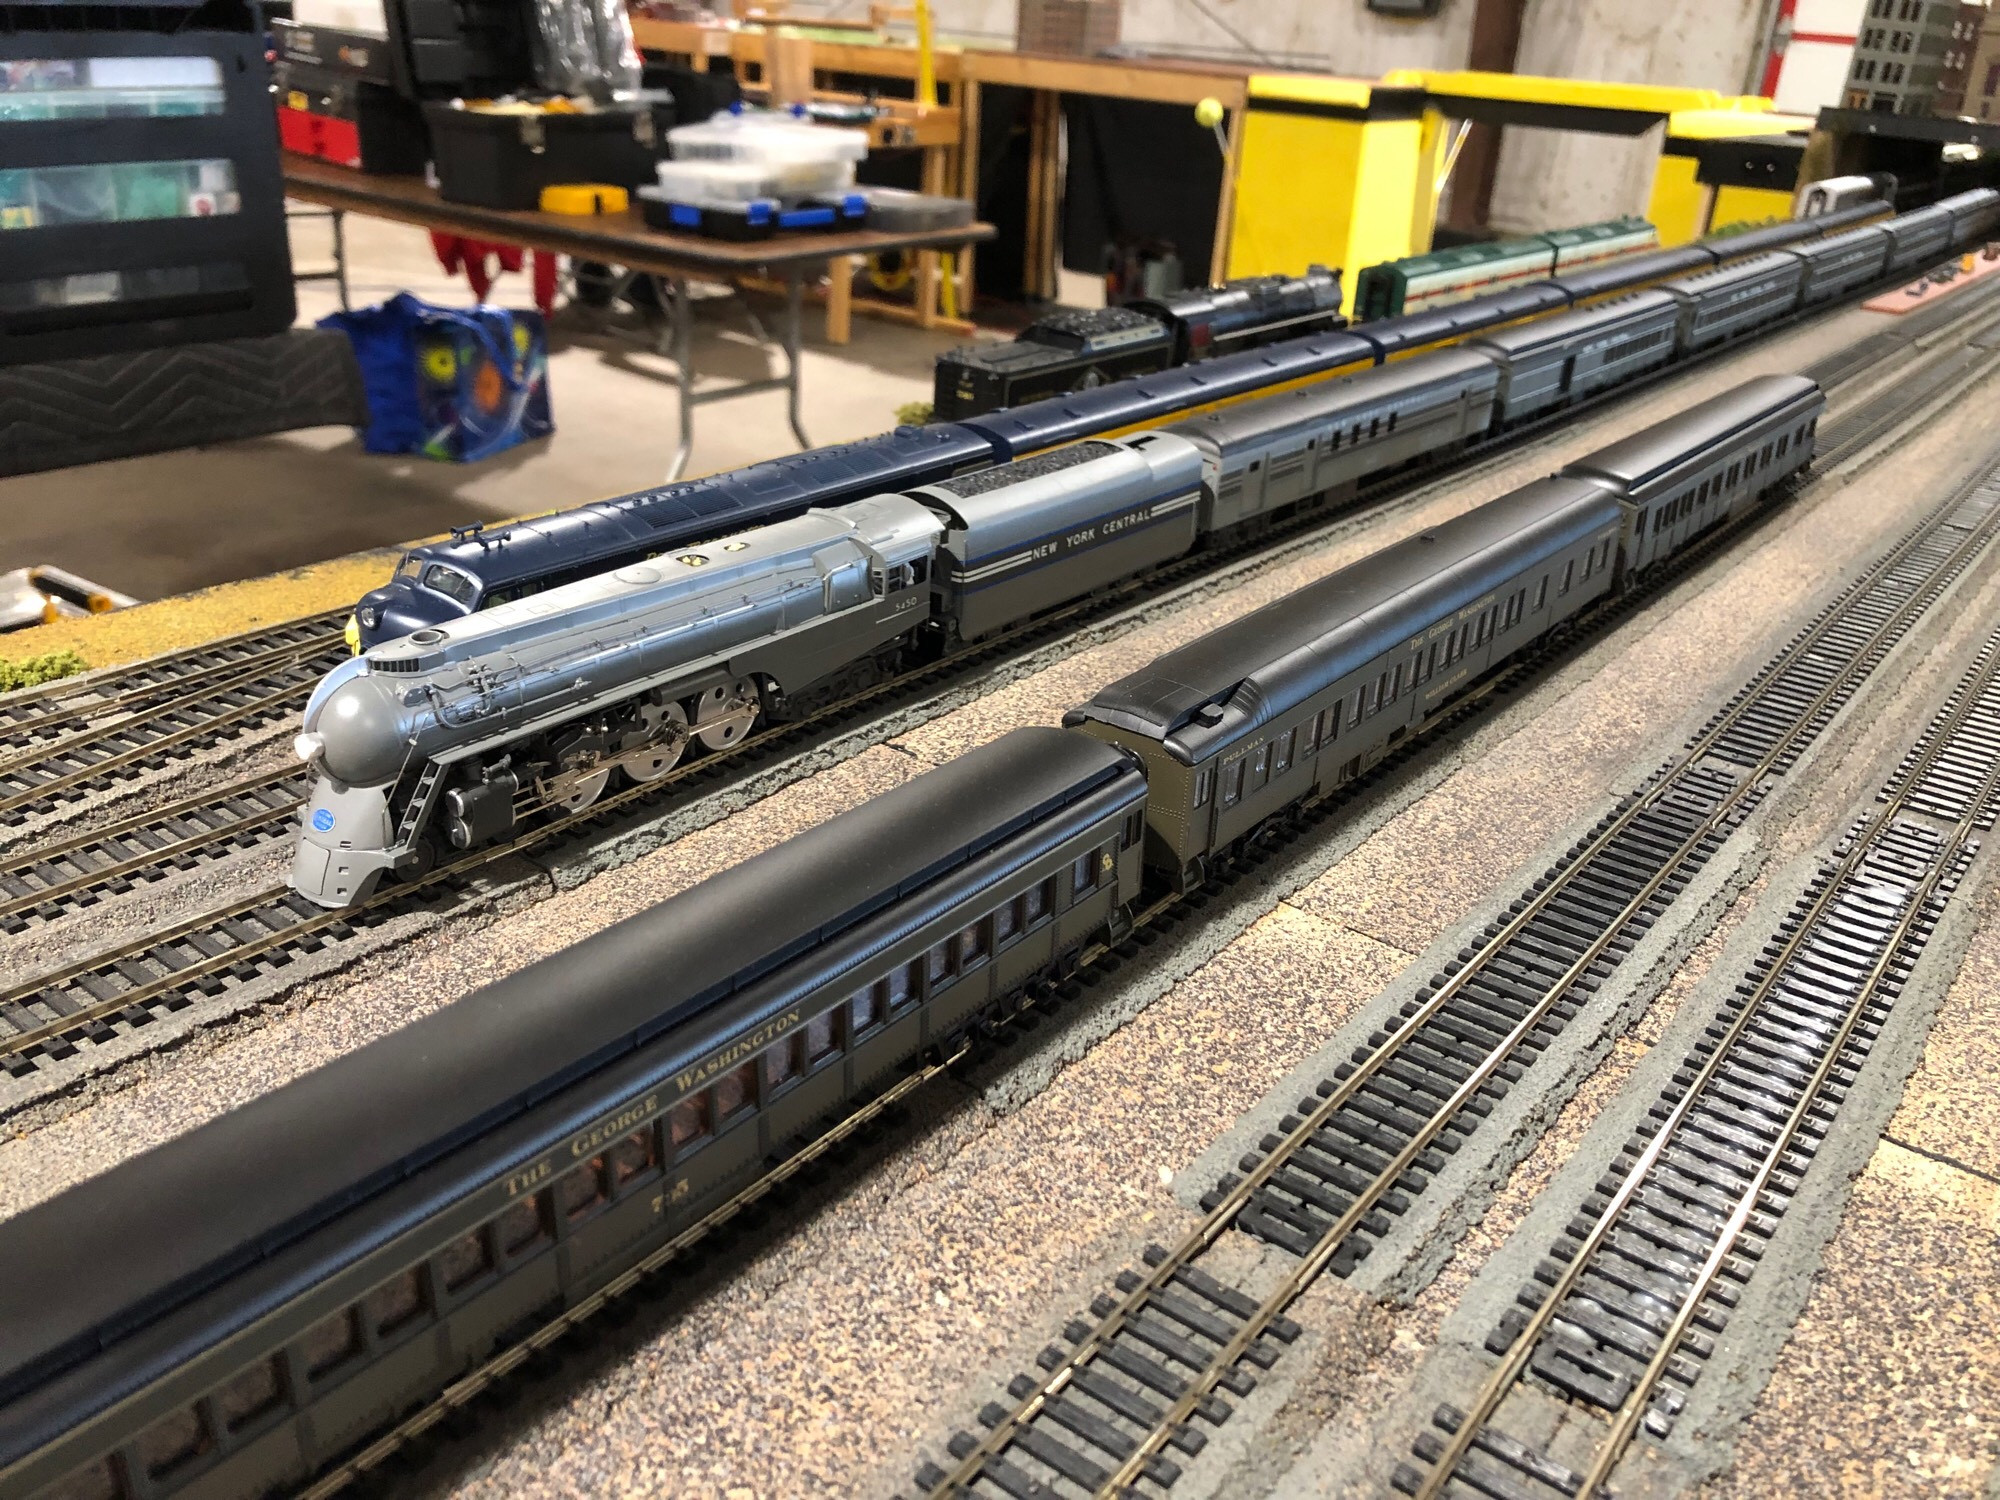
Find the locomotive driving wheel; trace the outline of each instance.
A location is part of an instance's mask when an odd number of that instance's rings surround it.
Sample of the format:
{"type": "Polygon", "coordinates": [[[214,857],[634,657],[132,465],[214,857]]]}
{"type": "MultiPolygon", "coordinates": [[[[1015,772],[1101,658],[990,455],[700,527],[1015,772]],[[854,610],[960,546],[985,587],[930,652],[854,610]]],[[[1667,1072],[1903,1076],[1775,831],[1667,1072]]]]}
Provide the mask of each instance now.
{"type": "Polygon", "coordinates": [[[747,679],[738,679],[731,683],[710,688],[697,698],[693,723],[696,740],[713,752],[725,750],[740,742],[752,727],[759,711],[759,699],[755,685],[747,679]]]}
{"type": "Polygon", "coordinates": [[[662,705],[648,705],[641,710],[641,718],[646,730],[646,743],[644,748],[627,756],[621,763],[628,779],[641,785],[657,780],[674,768],[682,758],[689,742],[688,715],[677,701],[662,705]]]}
{"type": "Polygon", "coordinates": [[[555,806],[571,812],[580,811],[596,802],[609,783],[611,772],[609,767],[591,772],[575,773],[554,778],[550,784],[550,800],[555,806]]]}

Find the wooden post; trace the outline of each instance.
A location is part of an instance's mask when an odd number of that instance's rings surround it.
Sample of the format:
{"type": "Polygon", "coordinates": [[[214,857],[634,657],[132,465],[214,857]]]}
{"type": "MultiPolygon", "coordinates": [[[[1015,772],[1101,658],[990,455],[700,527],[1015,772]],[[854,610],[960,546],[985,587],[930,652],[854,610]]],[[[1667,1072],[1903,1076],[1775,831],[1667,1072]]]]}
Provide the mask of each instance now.
{"type": "Polygon", "coordinates": [[[772,105],[779,106],[809,102],[813,99],[812,43],[810,38],[785,27],[767,33],[766,78],[772,105]]]}
{"type": "Polygon", "coordinates": [[[1031,299],[1048,300],[1055,295],[1059,257],[1056,250],[1058,213],[1061,185],[1060,156],[1060,110],[1058,94],[1040,89],[1030,96],[1030,166],[1024,258],[1024,291],[1031,299]]]}
{"type": "Polygon", "coordinates": [[[853,281],[859,265],[859,257],[845,255],[832,257],[828,265],[828,285],[825,321],[825,335],[830,344],[847,345],[851,338],[853,294],[853,281]]]}
{"type": "MultiPolygon", "coordinates": [[[[954,97],[960,112],[961,143],[959,149],[958,196],[973,202],[976,220],[979,189],[981,97],[981,86],[976,80],[965,79],[954,87],[954,97]]],[[[960,317],[969,317],[974,304],[974,247],[968,246],[957,253],[957,272],[959,279],[958,312],[960,317]]]]}
{"type": "Polygon", "coordinates": [[[1213,242],[1209,280],[1211,285],[1219,285],[1226,280],[1233,230],[1233,212],[1236,183],[1243,155],[1247,107],[1230,111],[1223,176],[1218,199],[1218,218],[1213,242]]]}

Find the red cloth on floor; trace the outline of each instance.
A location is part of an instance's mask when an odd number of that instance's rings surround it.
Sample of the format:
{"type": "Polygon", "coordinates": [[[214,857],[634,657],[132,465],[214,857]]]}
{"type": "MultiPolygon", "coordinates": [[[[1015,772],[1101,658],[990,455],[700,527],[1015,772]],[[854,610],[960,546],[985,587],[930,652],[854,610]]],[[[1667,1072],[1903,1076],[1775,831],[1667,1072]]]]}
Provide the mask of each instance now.
{"type": "MultiPolygon", "coordinates": [[[[523,250],[519,246],[481,241],[454,234],[431,232],[433,250],[446,273],[463,271],[477,300],[485,303],[496,272],[487,268],[489,258],[497,262],[498,272],[519,272],[523,266],[523,250]]],[[[534,301],[537,309],[545,318],[553,314],[559,258],[548,252],[534,251],[531,276],[534,301]]]]}

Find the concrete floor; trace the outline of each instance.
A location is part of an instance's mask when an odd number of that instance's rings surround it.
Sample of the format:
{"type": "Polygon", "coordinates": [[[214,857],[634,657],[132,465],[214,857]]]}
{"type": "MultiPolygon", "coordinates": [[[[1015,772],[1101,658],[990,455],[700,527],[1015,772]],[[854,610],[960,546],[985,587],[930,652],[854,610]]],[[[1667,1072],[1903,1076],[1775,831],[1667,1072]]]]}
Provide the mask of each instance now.
{"type": "MultiPolygon", "coordinates": [[[[557,431],[550,437],[472,466],[366,453],[351,429],[323,428],[0,480],[0,569],[54,563],[144,600],[441,533],[449,526],[562,508],[660,483],[678,440],[678,403],[670,361],[642,342],[599,331],[589,312],[559,309],[552,332],[550,383],[557,431]]],[[[807,433],[820,444],[868,436],[893,426],[898,405],[930,399],[932,360],[960,338],[857,316],[850,345],[826,344],[819,311],[807,307],[802,410],[807,433]]],[[[439,304],[465,306],[473,300],[466,282],[441,272],[423,231],[349,215],[347,237],[352,303],[363,307],[405,289],[439,304]]],[[[690,476],[731,468],[794,451],[781,392],[700,408],[690,476]]],[[[695,362],[705,385],[781,374],[782,360],[754,345],[741,303],[720,298],[700,304],[695,362]]],[[[294,261],[302,270],[327,263],[329,229],[319,220],[292,226],[294,261]]],[[[332,283],[308,282],[299,287],[299,322],[307,325],[338,307],[332,283]]],[[[491,295],[506,306],[532,306],[525,275],[507,275],[491,295]]],[[[761,298],[757,304],[772,330],[779,303],[761,298]]]]}
{"type": "MultiPolygon", "coordinates": [[[[1413,961],[1478,913],[1605,796],[1615,794],[1774,647],[1820,597],[1918,515],[1958,468],[1990,448],[1989,425],[1971,402],[1924,433],[1892,473],[1877,470],[1786,513],[1403,776],[1298,861],[1284,884],[1259,886],[1162,966],[1133,974],[1092,1010],[1038,1036],[981,1077],[921,1096],[908,1124],[808,1207],[713,1259],[682,1296],[650,1308],[403,1487],[419,1494],[878,1495],[910,1491],[910,1472],[1151,1240],[1177,1230],[1211,1144],[1413,961]]],[[[14,1117],[0,1151],[0,1215],[15,1211],[694,882],[1017,724],[1054,722],[1063,708],[1170,647],[1753,372],[1795,368],[1881,324],[1850,311],[1681,380],[1479,472],[1337,529],[1324,540],[1041,659],[969,700],[588,883],[516,909],[423,932],[346,973],[307,984],[289,1003],[14,1117]]],[[[1992,1477],[1991,1311],[2000,1301],[1991,1254],[1996,1115],[1955,1101],[1991,1072],[1990,977],[2000,925],[1991,911],[1905,1103],[1840,1224],[1815,1291],[1740,1444],[1726,1494],[1974,1493],[1992,1477]],[[1828,1460],[1802,1473],[1790,1439],[1802,1414],[1824,1435],[1828,1460]]],[[[1269,1462],[1188,1479],[1188,1493],[1260,1493],[1297,1453],[1294,1484],[1398,1404],[1445,1314],[1647,1049],[1688,989],[1677,981],[1610,1054],[1413,1304],[1385,1307],[1329,1281],[1298,1310],[1310,1344],[1279,1370],[1285,1401],[1232,1422],[1216,1454],[1262,1445],[1269,1462]]],[[[2000,608],[1989,572],[1905,654],[1976,629],[2000,608]]],[[[1846,812],[1864,770],[1834,766],[1818,813],[1776,833],[1779,854],[1846,812]]],[[[1849,759],[1880,753],[1882,734],[1857,729],[1849,759]]],[[[1688,966],[1692,980],[1720,949],[1711,943],[1688,966]]]]}

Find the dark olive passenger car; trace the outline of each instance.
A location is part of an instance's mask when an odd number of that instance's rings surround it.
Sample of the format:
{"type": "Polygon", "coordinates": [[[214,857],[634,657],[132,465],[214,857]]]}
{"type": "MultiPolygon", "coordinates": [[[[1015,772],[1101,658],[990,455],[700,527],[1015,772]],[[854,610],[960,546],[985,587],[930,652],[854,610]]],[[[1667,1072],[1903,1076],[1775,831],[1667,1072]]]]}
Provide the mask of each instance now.
{"type": "Polygon", "coordinates": [[[508,1341],[601,1287],[738,1188],[777,1146],[919,1053],[1007,1003],[1031,978],[1058,972],[1117,920],[1137,893],[1145,784],[1126,753],[1052,728],[1013,733],[0,1225],[0,1494],[83,1497],[253,1496],[311,1473],[508,1341]]]}
{"type": "Polygon", "coordinates": [[[1590,481],[1557,478],[1538,482],[1371,556],[1172,653],[1105,689],[1065,722],[1140,755],[1151,786],[1146,860],[1185,884],[1201,879],[1205,862],[1294,801],[1360,774],[1436,709],[1501,660],[1611,590],[1622,512],[1616,495],[1590,481]]]}

